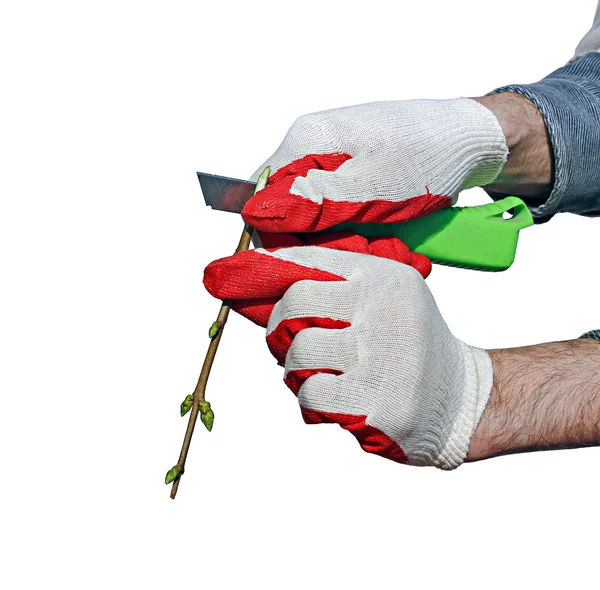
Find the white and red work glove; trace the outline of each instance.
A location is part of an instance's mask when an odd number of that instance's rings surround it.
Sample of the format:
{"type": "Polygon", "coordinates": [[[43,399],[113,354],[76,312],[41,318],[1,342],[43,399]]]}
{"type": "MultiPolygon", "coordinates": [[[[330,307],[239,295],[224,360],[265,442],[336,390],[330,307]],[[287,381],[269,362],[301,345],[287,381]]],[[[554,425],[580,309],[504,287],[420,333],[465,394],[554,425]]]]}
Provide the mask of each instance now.
{"type": "Polygon", "coordinates": [[[312,232],[331,227],[341,222],[399,222],[422,216],[455,203],[460,190],[492,183],[506,162],[508,151],[502,128],[492,112],[471,98],[446,100],[418,100],[379,102],[330,110],[302,116],[291,127],[279,148],[264,164],[272,166],[268,186],[248,201],[242,213],[245,220],[259,232],[312,232]]]}
{"type": "Polygon", "coordinates": [[[258,323],[264,323],[268,316],[267,342],[273,354],[285,368],[285,383],[297,394],[305,423],[338,423],[356,437],[365,451],[375,453],[398,462],[452,469],[464,462],[471,439],[488,399],[492,384],[492,367],[489,355],[483,350],[466,345],[452,335],[440,314],[434,300],[421,275],[410,266],[389,259],[324,247],[304,246],[270,250],[260,249],[244,252],[210,263],[205,272],[205,284],[210,293],[220,299],[234,300],[234,307],[258,323]]]}

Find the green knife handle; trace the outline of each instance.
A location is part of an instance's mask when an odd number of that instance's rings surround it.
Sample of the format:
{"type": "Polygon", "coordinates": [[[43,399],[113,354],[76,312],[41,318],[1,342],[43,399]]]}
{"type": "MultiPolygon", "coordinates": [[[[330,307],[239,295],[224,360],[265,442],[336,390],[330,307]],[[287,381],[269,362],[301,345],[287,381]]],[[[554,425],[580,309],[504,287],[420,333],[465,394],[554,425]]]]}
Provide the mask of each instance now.
{"type": "Polygon", "coordinates": [[[343,223],[324,231],[328,232],[349,231],[368,237],[396,236],[413,251],[423,254],[438,264],[490,271],[500,271],[508,269],[514,260],[520,230],[533,224],[532,216],[524,202],[516,197],[511,196],[489,204],[470,207],[449,207],[420,218],[398,223],[343,223]],[[512,210],[512,217],[506,220],[502,214],[512,210]]]}

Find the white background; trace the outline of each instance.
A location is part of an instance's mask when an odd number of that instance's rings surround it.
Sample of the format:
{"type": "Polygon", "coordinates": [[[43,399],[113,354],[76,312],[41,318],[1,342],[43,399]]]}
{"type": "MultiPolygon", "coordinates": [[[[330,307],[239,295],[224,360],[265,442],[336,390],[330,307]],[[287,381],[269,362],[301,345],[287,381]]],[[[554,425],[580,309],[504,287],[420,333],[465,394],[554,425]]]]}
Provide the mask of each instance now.
{"type": "MultiPolygon", "coordinates": [[[[193,389],[219,304],[202,288],[203,267],[234,249],[241,229],[240,218],[205,208],[194,172],[199,170],[246,178],[276,148],[295,117],[306,112],[374,100],[480,95],[506,83],[535,81],[565,63],[592,22],[595,0],[550,3],[542,0],[383,2],[304,2],[13,2],[0,9],[1,385],[0,437],[2,477],[0,517],[4,587],[16,589],[245,588],[579,588],[596,586],[600,448],[498,458],[449,472],[406,467],[363,453],[352,436],[333,425],[307,428],[264,342],[264,331],[237,316],[230,319],[206,394],[217,413],[213,433],[198,427],[177,500],[171,501],[163,474],[176,462],[187,420],[179,418],[179,403],[193,389]]],[[[436,267],[428,282],[454,334],[473,345],[501,347],[572,338],[600,325],[596,285],[599,221],[564,215],[523,233],[515,266],[501,275],[436,267]]],[[[461,204],[486,202],[478,188],[461,197],[461,204]]]]}

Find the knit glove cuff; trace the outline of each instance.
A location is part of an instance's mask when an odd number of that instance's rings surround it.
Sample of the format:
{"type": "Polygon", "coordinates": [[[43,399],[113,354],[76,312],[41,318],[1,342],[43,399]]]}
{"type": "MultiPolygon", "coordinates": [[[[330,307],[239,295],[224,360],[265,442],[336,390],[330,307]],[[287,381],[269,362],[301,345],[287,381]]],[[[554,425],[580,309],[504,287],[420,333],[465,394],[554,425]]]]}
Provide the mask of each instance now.
{"type": "Polygon", "coordinates": [[[493,382],[493,372],[492,363],[489,355],[485,350],[468,345],[457,339],[463,357],[464,377],[463,403],[452,428],[446,444],[434,464],[441,469],[450,470],[455,468],[464,462],[468,452],[471,440],[483,413],[489,398],[493,382]]]}

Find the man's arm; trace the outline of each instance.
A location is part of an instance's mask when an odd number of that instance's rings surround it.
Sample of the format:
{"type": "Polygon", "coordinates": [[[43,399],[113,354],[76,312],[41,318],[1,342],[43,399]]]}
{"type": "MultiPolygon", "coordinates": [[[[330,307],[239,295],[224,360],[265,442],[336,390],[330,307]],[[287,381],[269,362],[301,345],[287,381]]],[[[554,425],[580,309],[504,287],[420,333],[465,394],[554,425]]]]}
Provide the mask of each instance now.
{"type": "Polygon", "coordinates": [[[537,222],[548,221],[555,213],[568,212],[593,216],[600,216],[600,52],[590,52],[578,58],[533,84],[514,84],[500,88],[487,96],[476,100],[494,112],[505,134],[510,154],[503,170],[495,180],[484,187],[493,198],[513,194],[523,198],[537,222]]]}
{"type": "Polygon", "coordinates": [[[574,341],[556,342],[519,348],[489,351],[494,371],[493,385],[489,400],[470,445],[466,461],[474,461],[508,453],[600,445],[600,342],[588,338],[574,341]]]}

